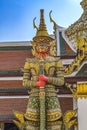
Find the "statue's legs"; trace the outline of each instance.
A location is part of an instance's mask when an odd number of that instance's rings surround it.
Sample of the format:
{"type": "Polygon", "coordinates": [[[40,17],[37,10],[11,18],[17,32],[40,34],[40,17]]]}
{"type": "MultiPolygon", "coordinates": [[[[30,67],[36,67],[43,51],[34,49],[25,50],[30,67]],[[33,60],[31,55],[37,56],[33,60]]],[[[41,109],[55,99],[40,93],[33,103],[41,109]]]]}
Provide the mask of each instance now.
{"type": "Polygon", "coordinates": [[[39,127],[39,122],[30,121],[26,121],[25,125],[25,129],[23,130],[40,130],[39,127]]]}
{"type": "Polygon", "coordinates": [[[47,125],[47,130],[61,130],[62,123],[59,121],[55,121],[53,122],[48,122],[47,125]]]}
{"type": "MultiPolygon", "coordinates": [[[[39,122],[30,121],[26,121],[24,126],[23,129],[24,130],[40,130],[40,126],[39,122]]],[[[46,124],[47,126],[46,125],[46,130],[61,130],[62,122],[58,121],[53,121],[55,122],[47,122],[46,124]]]]}
{"type": "Polygon", "coordinates": [[[25,130],[39,130],[39,112],[40,114],[39,109],[40,109],[39,102],[39,97],[38,96],[34,94],[35,95],[31,94],[33,95],[30,95],[28,103],[26,112],[24,116],[26,121],[25,122],[25,130]]]}
{"type": "MultiPolygon", "coordinates": [[[[46,97],[46,103],[45,101],[46,105],[45,103],[46,107],[46,130],[61,130],[61,124],[63,124],[59,121],[57,120],[61,118],[62,114],[58,98],[54,92],[54,94],[52,93],[50,97],[49,93],[46,97]]],[[[40,116],[40,108],[39,101],[39,97],[35,95],[33,96],[32,94],[29,98],[28,106],[27,107],[26,114],[24,115],[26,120],[25,123],[25,130],[40,130],[40,118],[39,120],[40,116]]]]}
{"type": "Polygon", "coordinates": [[[47,116],[46,114],[47,121],[47,125],[46,123],[47,129],[48,130],[61,130],[61,128],[62,122],[58,120],[62,117],[62,114],[60,105],[57,95],[55,93],[51,93],[51,96],[47,95],[49,96],[46,96],[46,110],[47,116]]]}

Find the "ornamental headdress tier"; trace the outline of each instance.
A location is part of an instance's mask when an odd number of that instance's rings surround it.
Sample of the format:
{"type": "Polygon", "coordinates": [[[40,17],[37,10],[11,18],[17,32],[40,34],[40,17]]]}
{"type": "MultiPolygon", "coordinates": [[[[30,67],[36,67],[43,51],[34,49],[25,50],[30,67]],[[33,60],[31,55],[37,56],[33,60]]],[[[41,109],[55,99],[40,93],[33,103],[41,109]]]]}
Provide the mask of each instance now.
{"type": "Polygon", "coordinates": [[[33,49],[32,52],[35,57],[39,56],[40,57],[41,57],[45,56],[49,54],[53,55],[51,54],[53,49],[54,52],[54,48],[55,40],[51,37],[50,37],[47,31],[44,18],[44,11],[42,8],[40,11],[40,20],[39,29],[35,24],[35,18],[33,22],[34,24],[34,28],[38,29],[37,30],[36,35],[33,39],[32,45],[33,49]]]}
{"type": "Polygon", "coordinates": [[[44,18],[44,10],[42,8],[40,11],[40,21],[39,28],[37,30],[36,35],[33,39],[33,41],[38,42],[42,41],[41,42],[43,41],[44,43],[44,40],[48,42],[52,41],[53,40],[49,35],[47,31],[47,30],[44,18]]]}

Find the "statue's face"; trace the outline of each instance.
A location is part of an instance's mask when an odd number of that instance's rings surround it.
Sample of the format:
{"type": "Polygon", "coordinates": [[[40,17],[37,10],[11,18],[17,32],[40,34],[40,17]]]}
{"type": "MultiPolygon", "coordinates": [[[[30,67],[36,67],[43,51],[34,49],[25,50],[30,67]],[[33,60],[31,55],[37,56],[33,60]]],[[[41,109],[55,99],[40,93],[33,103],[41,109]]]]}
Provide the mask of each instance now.
{"type": "Polygon", "coordinates": [[[39,43],[41,44],[37,44],[36,49],[37,52],[40,53],[47,53],[49,50],[49,46],[48,45],[44,43],[39,43]]]}

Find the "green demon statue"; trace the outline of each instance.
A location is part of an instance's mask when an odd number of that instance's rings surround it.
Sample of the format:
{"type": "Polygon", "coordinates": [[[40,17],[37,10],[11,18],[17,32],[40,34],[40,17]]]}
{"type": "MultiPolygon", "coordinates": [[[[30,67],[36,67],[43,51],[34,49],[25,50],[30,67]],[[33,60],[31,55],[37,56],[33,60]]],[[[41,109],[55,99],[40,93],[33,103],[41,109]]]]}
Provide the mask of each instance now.
{"type": "MultiPolygon", "coordinates": [[[[29,88],[30,92],[29,93],[29,98],[27,106],[26,113],[25,114],[21,114],[16,113],[15,115],[19,117],[20,114],[20,118],[21,125],[19,125],[19,128],[22,130],[61,130],[61,124],[59,120],[62,116],[61,108],[60,105],[56,89],[57,86],[63,86],[64,84],[64,69],[62,65],[61,60],[57,57],[53,56],[55,55],[55,40],[48,35],[44,21],[43,10],[41,10],[41,15],[39,28],[37,28],[37,32],[35,37],[33,38],[32,47],[32,53],[34,57],[32,58],[27,58],[24,66],[23,73],[24,71],[23,78],[23,86],[27,88],[29,88]]],[[[16,124],[18,123],[16,122],[15,122],[16,124]]]]}

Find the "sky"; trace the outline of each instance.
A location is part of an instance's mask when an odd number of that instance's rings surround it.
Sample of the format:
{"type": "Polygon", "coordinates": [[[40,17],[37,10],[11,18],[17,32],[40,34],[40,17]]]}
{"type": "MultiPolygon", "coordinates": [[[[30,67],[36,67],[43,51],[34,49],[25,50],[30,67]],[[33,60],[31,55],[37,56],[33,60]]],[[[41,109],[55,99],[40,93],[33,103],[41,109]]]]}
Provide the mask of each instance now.
{"type": "Polygon", "coordinates": [[[36,16],[36,25],[39,26],[40,16],[40,9],[44,9],[44,13],[45,21],[49,35],[53,33],[53,23],[50,23],[49,14],[49,13],[52,9],[52,17],[56,23],[60,26],[67,28],[69,26],[77,20],[78,20],[81,15],[83,11],[81,6],[80,3],[83,0],[0,0],[0,42],[20,41],[28,41],[32,40],[32,38],[36,35],[36,31],[33,27],[33,20],[36,16]]]}

